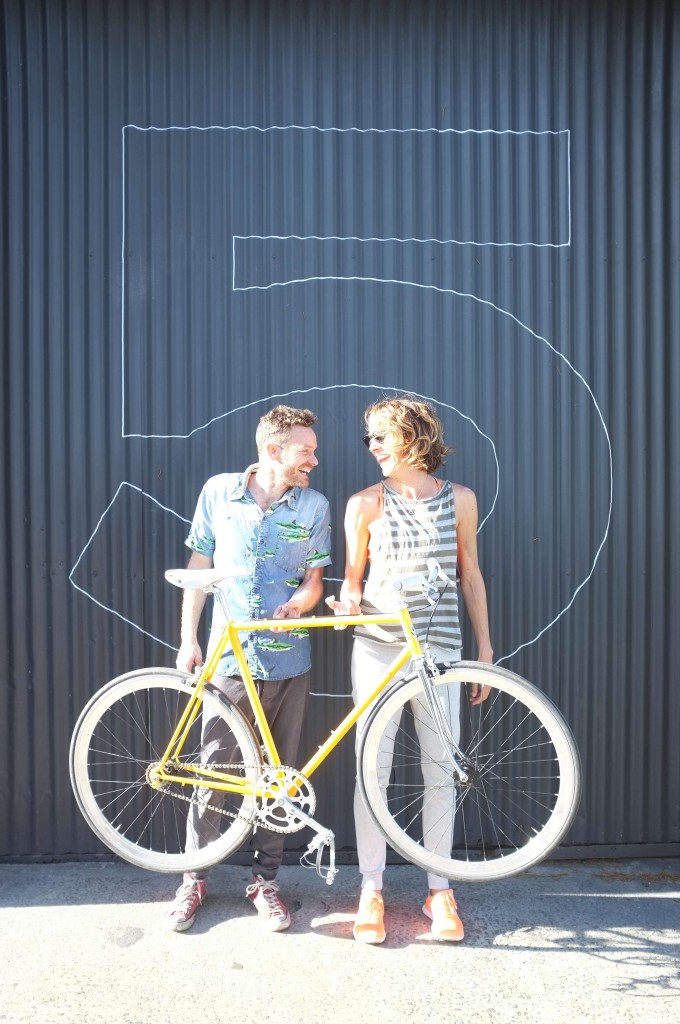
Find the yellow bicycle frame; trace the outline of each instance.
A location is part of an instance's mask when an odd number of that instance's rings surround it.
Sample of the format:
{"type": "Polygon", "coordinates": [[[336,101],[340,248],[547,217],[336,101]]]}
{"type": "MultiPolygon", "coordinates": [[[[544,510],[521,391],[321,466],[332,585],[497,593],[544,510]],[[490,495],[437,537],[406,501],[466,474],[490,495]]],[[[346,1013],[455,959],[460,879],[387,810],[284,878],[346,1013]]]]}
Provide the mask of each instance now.
{"type": "Polygon", "coordinates": [[[344,628],[355,625],[376,625],[401,624],[405,643],[369,696],[349,712],[299,772],[307,778],[318,768],[410,658],[422,657],[423,651],[413,629],[410,613],[406,607],[389,614],[346,616],[314,616],[292,619],[269,619],[227,622],[211,656],[197,680],[195,689],[160,760],[150,775],[150,783],[155,786],[170,782],[250,795],[254,792],[251,780],[212,769],[205,765],[183,763],[182,770],[188,774],[181,778],[172,773],[171,765],[179,756],[189,731],[201,709],[203,688],[214,677],[221,657],[227,647],[231,646],[248,696],[267,756],[268,764],[275,767],[281,763],[238,633],[262,630],[286,631],[303,628],[344,628]]]}

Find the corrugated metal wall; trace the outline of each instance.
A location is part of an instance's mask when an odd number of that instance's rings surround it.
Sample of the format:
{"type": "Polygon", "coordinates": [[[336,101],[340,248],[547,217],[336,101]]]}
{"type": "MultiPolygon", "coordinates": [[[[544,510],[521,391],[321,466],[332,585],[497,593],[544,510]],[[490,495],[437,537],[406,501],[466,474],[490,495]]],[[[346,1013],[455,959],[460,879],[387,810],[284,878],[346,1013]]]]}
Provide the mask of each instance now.
{"type": "MultiPolygon", "coordinates": [[[[679,433],[680,18],[673,2],[316,3],[4,0],[2,27],[2,314],[3,536],[0,856],[22,857],[85,854],[101,850],[75,809],[68,780],[67,743],[80,706],[108,678],[140,665],[172,664],[180,597],[162,582],[162,569],[184,562],[183,538],[201,483],[213,472],[243,468],[253,457],[257,417],[281,394],[320,413],[321,464],[314,484],[331,498],[336,530],[333,576],[342,576],[342,512],[347,495],[376,477],[360,438],[362,408],[383,391],[411,389],[435,400],[456,449],[447,473],[477,490],[484,524],[479,538],[497,656],[553,694],[573,726],[584,759],[585,793],[569,843],[578,850],[678,852],[680,785],[674,739],[680,719],[680,562],[675,510],[680,506],[679,433]]],[[[348,638],[335,635],[316,650],[315,696],[305,744],[320,742],[346,702],[348,638]]],[[[319,777],[319,817],[335,828],[340,846],[352,847],[350,746],[319,777]]]]}

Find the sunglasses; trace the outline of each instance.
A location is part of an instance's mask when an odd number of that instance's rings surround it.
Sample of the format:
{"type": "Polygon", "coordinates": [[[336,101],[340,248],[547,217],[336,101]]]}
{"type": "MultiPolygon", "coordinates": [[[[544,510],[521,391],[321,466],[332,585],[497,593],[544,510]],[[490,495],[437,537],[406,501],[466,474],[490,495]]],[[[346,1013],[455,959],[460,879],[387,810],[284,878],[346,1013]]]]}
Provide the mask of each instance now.
{"type": "Polygon", "coordinates": [[[386,433],[367,433],[362,436],[362,440],[366,447],[370,449],[371,442],[374,441],[381,445],[384,441],[386,433]]]}

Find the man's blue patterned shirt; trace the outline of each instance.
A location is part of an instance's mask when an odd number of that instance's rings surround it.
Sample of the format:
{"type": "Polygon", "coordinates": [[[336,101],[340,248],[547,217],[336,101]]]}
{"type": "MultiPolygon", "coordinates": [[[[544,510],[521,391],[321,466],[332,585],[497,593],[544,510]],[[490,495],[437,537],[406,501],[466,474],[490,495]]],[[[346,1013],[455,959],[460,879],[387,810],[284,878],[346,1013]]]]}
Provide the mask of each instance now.
{"type": "MultiPolygon", "coordinates": [[[[209,479],[202,489],[186,545],[192,550],[212,558],[215,568],[228,572],[248,570],[248,575],[232,578],[224,587],[232,619],[270,618],[277,607],[289,600],[309,569],[330,565],[330,521],[328,500],[310,488],[292,488],[264,512],[247,489],[250,475],[258,469],[254,464],[241,473],[221,474],[209,479]]],[[[274,680],[294,677],[308,671],[311,666],[311,652],[308,631],[301,628],[276,634],[265,630],[239,635],[254,678],[274,680]]],[[[224,616],[216,601],[213,608],[209,654],[224,624],[224,616]]],[[[223,675],[239,675],[232,649],[228,648],[220,661],[219,672],[223,675]]]]}

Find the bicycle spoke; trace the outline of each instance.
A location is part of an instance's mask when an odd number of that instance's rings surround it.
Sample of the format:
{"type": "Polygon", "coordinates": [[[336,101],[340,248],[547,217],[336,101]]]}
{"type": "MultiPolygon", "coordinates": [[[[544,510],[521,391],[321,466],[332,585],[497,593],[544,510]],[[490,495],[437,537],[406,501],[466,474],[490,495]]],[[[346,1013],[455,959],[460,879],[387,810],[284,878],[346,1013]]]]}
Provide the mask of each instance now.
{"type": "Polygon", "coordinates": [[[448,693],[440,699],[441,711],[451,719],[442,726],[453,738],[453,755],[460,765],[442,756],[442,743],[417,679],[407,680],[388,693],[370,719],[362,745],[362,794],[391,842],[410,859],[442,877],[502,877],[522,869],[541,856],[568,826],[575,809],[578,786],[578,756],[565,724],[546,698],[511,673],[476,665],[450,669],[440,680],[448,693]],[[467,699],[467,683],[479,681],[478,685],[491,685],[490,697],[480,705],[471,705],[467,699]],[[377,776],[364,774],[373,757],[381,767],[377,776]],[[459,686],[460,702],[450,689],[459,686]],[[449,709],[460,706],[459,718],[449,709]]]}
{"type": "MultiPolygon", "coordinates": [[[[158,870],[192,870],[222,859],[252,831],[251,813],[243,810],[253,799],[242,792],[227,793],[198,784],[195,768],[218,761],[219,751],[204,752],[202,744],[202,715],[185,728],[183,746],[165,766],[169,774],[188,782],[160,781],[151,785],[148,772],[157,766],[193,693],[182,675],[167,669],[121,676],[93,698],[77,724],[71,748],[71,774],[79,804],[95,831],[116,853],[136,864],[158,870]],[[186,849],[189,814],[203,816],[202,846],[186,849]]],[[[212,721],[219,724],[227,748],[236,752],[228,772],[254,781],[260,761],[260,751],[251,732],[238,710],[208,694],[201,706],[209,707],[212,721]],[[244,762],[239,768],[238,762],[245,753],[244,762]]]]}

